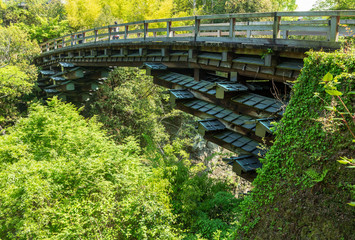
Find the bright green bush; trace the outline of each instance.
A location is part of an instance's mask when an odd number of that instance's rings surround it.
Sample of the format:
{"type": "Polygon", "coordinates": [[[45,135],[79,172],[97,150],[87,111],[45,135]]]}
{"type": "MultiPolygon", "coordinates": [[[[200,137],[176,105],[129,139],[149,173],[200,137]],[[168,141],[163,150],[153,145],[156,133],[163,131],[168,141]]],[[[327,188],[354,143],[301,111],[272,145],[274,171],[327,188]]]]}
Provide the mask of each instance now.
{"type": "Polygon", "coordinates": [[[49,101],[47,107],[36,104],[32,105],[28,118],[21,119],[13,128],[8,130],[9,134],[0,137],[0,239],[160,239],[169,239],[176,238],[172,227],[174,220],[171,210],[171,204],[167,192],[169,182],[161,178],[161,174],[141,164],[140,153],[140,147],[133,141],[129,141],[119,146],[114,144],[101,129],[101,125],[97,123],[95,119],[87,120],[82,117],[72,105],[62,103],[56,99],[49,101]]]}

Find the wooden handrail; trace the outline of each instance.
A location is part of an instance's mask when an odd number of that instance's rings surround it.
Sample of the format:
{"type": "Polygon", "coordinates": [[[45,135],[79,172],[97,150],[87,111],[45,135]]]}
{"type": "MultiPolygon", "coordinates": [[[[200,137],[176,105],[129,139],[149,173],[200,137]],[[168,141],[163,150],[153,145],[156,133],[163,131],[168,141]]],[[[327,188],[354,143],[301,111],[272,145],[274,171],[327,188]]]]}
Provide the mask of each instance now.
{"type": "Polygon", "coordinates": [[[166,41],[198,41],[225,42],[243,42],[243,38],[251,42],[257,43],[259,39],[283,39],[287,40],[291,36],[307,36],[305,37],[321,36],[325,37],[321,41],[332,43],[338,41],[339,35],[346,35],[345,27],[341,26],[343,22],[347,24],[349,29],[355,31],[355,10],[347,10],[345,11],[325,11],[303,12],[278,12],[256,13],[224,14],[197,16],[174,18],[149,20],[110,25],[76,32],[57,38],[53,39],[41,44],[42,53],[55,50],[62,48],[67,48],[79,44],[86,44],[105,41],[112,42],[120,42],[139,41],[143,42],[166,41]],[[223,23],[210,23],[216,20],[223,23]],[[291,20],[298,17],[304,19],[291,20]],[[342,20],[341,17],[351,18],[342,20]],[[116,34],[121,37],[112,37],[116,34]]]}

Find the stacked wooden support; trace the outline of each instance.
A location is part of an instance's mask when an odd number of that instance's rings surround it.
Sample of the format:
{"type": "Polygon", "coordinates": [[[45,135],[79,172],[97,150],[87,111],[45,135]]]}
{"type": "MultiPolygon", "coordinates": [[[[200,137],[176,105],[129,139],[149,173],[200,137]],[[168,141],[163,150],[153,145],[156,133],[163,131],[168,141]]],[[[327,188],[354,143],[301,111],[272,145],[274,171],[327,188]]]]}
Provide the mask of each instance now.
{"type": "Polygon", "coordinates": [[[237,174],[251,181],[255,175],[255,169],[262,167],[258,159],[266,153],[266,148],[272,144],[273,135],[273,130],[272,122],[278,121],[283,115],[285,108],[285,104],[274,98],[260,94],[265,91],[267,84],[263,81],[259,84],[255,81],[249,83],[230,81],[226,78],[210,74],[203,74],[201,79],[197,80],[192,76],[170,71],[164,64],[151,63],[147,63],[142,67],[147,69],[147,73],[154,76],[154,82],[162,86],[169,88],[170,98],[170,103],[179,109],[203,119],[198,122],[199,133],[206,139],[219,145],[244,157],[242,158],[237,157],[232,161],[233,168],[237,174]]]}
{"type": "Polygon", "coordinates": [[[46,93],[46,97],[50,97],[57,96],[62,99],[74,102],[83,102],[89,100],[91,97],[93,92],[97,91],[99,86],[107,77],[109,72],[109,68],[95,68],[87,69],[83,67],[78,67],[71,63],[64,62],[60,62],[57,66],[52,66],[50,70],[40,70],[40,77],[37,84],[46,93]]]}

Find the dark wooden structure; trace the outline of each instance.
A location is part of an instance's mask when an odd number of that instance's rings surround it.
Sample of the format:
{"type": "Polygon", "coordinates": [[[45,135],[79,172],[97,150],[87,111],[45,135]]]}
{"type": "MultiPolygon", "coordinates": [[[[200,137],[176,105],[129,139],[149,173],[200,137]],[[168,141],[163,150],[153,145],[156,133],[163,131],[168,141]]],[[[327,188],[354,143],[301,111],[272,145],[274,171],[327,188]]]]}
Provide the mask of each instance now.
{"type": "Polygon", "coordinates": [[[36,60],[36,64],[42,68],[38,85],[50,96],[57,95],[67,100],[85,101],[105,81],[111,66],[128,66],[145,68],[148,75],[154,76],[154,83],[170,89],[171,103],[179,109],[204,119],[198,123],[199,132],[208,140],[242,155],[228,160],[238,174],[250,180],[255,176],[255,169],[261,167],[258,157],[266,153],[258,144],[271,145],[273,131],[272,122],[278,121],[282,116],[288,101],[290,88],[302,69],[305,53],[311,49],[329,51],[339,50],[340,44],[339,39],[348,35],[349,30],[355,31],[355,11],[322,11],[318,12],[285,12],[230,14],[149,20],[137,22],[113,25],[82,31],[51,40],[42,44],[42,54],[36,60]]]}

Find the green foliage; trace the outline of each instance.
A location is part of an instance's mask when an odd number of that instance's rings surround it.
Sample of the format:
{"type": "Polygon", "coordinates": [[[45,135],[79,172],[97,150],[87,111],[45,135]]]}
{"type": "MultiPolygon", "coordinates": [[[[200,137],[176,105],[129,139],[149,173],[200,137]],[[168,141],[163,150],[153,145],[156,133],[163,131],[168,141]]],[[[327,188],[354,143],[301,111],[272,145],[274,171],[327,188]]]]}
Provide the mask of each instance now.
{"type": "Polygon", "coordinates": [[[355,0],[317,0],[315,4],[313,6],[312,10],[350,10],[355,9],[355,0]]]}
{"type": "Polygon", "coordinates": [[[169,182],[163,178],[160,173],[141,164],[140,147],[133,141],[127,141],[124,145],[117,146],[107,137],[95,119],[87,120],[82,117],[72,105],[62,103],[56,99],[49,101],[47,107],[36,104],[31,106],[29,117],[20,120],[13,128],[9,130],[9,135],[0,136],[0,239],[91,239],[95,238],[112,239],[172,239],[176,236],[173,228],[174,218],[170,210],[171,205],[167,191],[170,186],[169,182]]]}
{"type": "Polygon", "coordinates": [[[67,0],[65,6],[69,22],[71,26],[75,29],[94,27],[109,24],[113,24],[113,20],[117,20],[120,22],[127,22],[161,18],[168,18],[172,16],[173,1],[171,0],[166,1],[158,0],[143,0],[145,1],[137,0],[107,0],[103,1],[95,0],[67,0]],[[111,17],[105,16],[106,21],[103,21],[101,18],[105,13],[110,13],[111,17]],[[110,21],[112,22],[105,22],[110,21]]]}
{"type": "Polygon", "coordinates": [[[169,190],[173,211],[176,216],[176,223],[183,233],[185,231],[184,237],[187,239],[199,239],[204,238],[211,239],[220,231],[220,239],[224,239],[230,235],[237,223],[240,211],[239,204],[241,200],[237,199],[229,192],[230,188],[227,183],[215,180],[208,177],[208,173],[204,171],[194,170],[199,166],[192,166],[189,160],[185,159],[188,155],[181,148],[185,145],[178,142],[182,140],[177,140],[171,145],[166,145],[160,150],[148,144],[149,151],[146,152],[151,163],[157,169],[163,173],[163,178],[170,182],[171,189],[169,190]]]}
{"type": "Polygon", "coordinates": [[[65,35],[69,33],[69,28],[68,21],[66,20],[60,20],[60,16],[53,18],[43,18],[38,16],[38,22],[34,24],[28,25],[24,23],[17,24],[23,29],[26,30],[29,34],[32,40],[36,40],[39,42],[44,42],[48,40],[52,39],[65,35]]]}
{"type": "Polygon", "coordinates": [[[238,1],[240,0],[232,0],[230,1],[226,1],[226,11],[230,13],[240,13],[259,12],[267,12],[271,11],[271,7],[272,7],[271,1],[265,0],[267,1],[263,1],[251,0],[253,1],[244,0],[238,1]]]}
{"type": "Polygon", "coordinates": [[[39,53],[39,48],[37,44],[29,40],[27,34],[19,28],[15,26],[7,27],[0,27],[0,127],[13,123],[19,114],[16,106],[20,104],[25,104],[26,102],[22,97],[22,96],[30,93],[37,77],[37,68],[33,65],[31,63],[32,58],[39,53]]]}
{"type": "Polygon", "coordinates": [[[2,18],[2,25],[5,26],[15,25],[28,32],[32,40],[37,40],[39,43],[68,33],[69,29],[68,20],[67,22],[63,4],[58,0],[49,1],[43,0],[31,0],[23,2],[20,5],[19,1],[6,1],[0,11],[2,18]]]}
{"type": "Polygon", "coordinates": [[[310,52],[308,58],[304,58],[304,67],[293,88],[292,97],[284,115],[276,130],[276,140],[264,159],[262,159],[263,166],[254,182],[255,188],[252,195],[243,203],[244,217],[247,221],[242,223],[240,229],[247,237],[252,239],[256,236],[264,238],[275,237],[282,237],[284,233],[295,238],[306,239],[319,236],[324,239],[329,238],[348,239],[354,226],[349,223],[353,217],[354,211],[350,206],[344,206],[338,202],[346,202],[355,198],[353,186],[353,174],[344,168],[340,168],[336,160],[341,156],[352,158],[355,150],[350,129],[355,130],[355,125],[351,114],[343,114],[347,112],[354,113],[354,108],[350,94],[355,88],[354,81],[355,59],[353,55],[339,51],[335,53],[310,52]],[[337,116],[337,112],[342,113],[349,126],[337,116]],[[325,110],[325,106],[335,107],[338,112],[325,110]],[[265,226],[271,227],[275,231],[265,232],[265,226]],[[305,229],[296,233],[295,229],[305,229]],[[341,96],[342,102],[337,100],[341,96]],[[313,93],[317,92],[316,98],[313,93]]]}
{"type": "Polygon", "coordinates": [[[117,142],[121,142],[126,138],[130,136],[136,136],[143,144],[143,134],[148,135],[156,142],[161,142],[167,139],[164,127],[161,122],[165,117],[163,105],[161,101],[162,89],[153,84],[151,77],[147,76],[143,71],[133,68],[116,68],[111,74],[104,86],[100,89],[95,100],[93,101],[90,114],[94,114],[98,115],[98,119],[102,122],[109,133],[117,142]]]}
{"type": "MultiPolygon", "coordinates": [[[[311,168],[305,171],[306,174],[309,178],[314,184],[317,183],[322,182],[324,179],[328,171],[327,169],[324,170],[320,173],[318,173],[315,169],[311,168]]],[[[309,185],[312,186],[312,184],[309,185]]]]}

